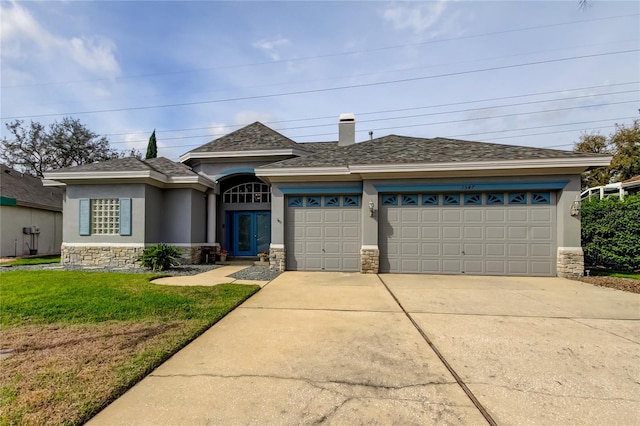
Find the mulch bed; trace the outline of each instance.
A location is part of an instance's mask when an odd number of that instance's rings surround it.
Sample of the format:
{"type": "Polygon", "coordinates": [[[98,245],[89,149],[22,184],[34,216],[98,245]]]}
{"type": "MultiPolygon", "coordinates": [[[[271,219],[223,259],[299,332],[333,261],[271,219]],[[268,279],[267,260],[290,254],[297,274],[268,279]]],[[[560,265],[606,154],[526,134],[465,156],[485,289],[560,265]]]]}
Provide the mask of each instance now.
{"type": "Polygon", "coordinates": [[[599,286],[611,288],[623,291],[635,293],[640,294],[640,280],[633,279],[627,278],[622,278],[606,276],[592,276],[590,277],[583,277],[579,279],[580,281],[594,285],[599,286]]]}

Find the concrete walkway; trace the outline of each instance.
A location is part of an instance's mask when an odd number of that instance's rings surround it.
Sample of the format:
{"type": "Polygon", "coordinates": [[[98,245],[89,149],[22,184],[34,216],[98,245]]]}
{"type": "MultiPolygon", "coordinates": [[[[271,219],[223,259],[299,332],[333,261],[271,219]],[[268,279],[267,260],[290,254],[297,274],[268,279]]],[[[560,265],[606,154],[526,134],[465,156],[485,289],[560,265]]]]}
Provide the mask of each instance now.
{"type": "Polygon", "coordinates": [[[235,279],[229,276],[250,266],[248,265],[230,265],[214,269],[200,274],[188,276],[175,276],[156,279],[150,282],[154,284],[178,286],[212,286],[225,283],[246,284],[254,284],[262,287],[270,281],[244,280],[235,279]]]}
{"type": "Polygon", "coordinates": [[[488,424],[487,418],[500,424],[640,424],[640,296],[557,278],[537,279],[286,272],[148,376],[89,422],[94,425],[307,424],[488,424]]]}

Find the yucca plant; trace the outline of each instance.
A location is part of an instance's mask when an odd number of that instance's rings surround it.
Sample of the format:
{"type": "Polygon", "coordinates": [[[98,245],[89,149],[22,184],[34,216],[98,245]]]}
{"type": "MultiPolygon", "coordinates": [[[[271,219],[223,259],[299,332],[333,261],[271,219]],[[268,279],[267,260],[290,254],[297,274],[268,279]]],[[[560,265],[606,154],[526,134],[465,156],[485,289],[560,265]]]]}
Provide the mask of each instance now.
{"type": "Polygon", "coordinates": [[[182,256],[182,251],[177,247],[163,243],[161,243],[156,245],[145,248],[140,258],[140,261],[142,265],[155,271],[163,271],[179,264],[178,259],[182,256]]]}

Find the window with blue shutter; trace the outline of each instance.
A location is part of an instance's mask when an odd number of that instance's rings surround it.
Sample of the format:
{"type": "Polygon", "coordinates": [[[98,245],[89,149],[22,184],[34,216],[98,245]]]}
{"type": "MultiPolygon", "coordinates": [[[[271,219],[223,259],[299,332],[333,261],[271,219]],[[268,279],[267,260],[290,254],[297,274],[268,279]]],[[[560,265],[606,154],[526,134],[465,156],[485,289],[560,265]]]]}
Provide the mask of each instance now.
{"type": "Polygon", "coordinates": [[[130,236],[132,233],[132,202],[131,198],[121,198],[119,201],[119,216],[120,214],[119,223],[119,234],[123,236],[130,236]]]}
{"type": "Polygon", "coordinates": [[[91,234],[90,229],[91,222],[90,217],[91,217],[90,206],[90,199],[79,199],[79,235],[83,236],[87,236],[91,234]]]}

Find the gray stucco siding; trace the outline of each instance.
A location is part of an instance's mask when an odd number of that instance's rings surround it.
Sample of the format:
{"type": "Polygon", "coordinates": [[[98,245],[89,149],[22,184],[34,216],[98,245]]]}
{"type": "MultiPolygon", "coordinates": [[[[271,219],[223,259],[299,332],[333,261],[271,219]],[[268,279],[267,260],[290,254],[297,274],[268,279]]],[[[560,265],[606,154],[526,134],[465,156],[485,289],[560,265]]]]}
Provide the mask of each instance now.
{"type": "Polygon", "coordinates": [[[145,184],[104,184],[102,185],[68,185],[66,190],[67,194],[63,214],[63,242],[69,243],[90,245],[94,243],[131,244],[145,244],[145,212],[145,184]],[[118,234],[110,235],[93,235],[81,236],[79,232],[79,221],[80,199],[106,199],[108,198],[131,198],[132,202],[131,211],[131,235],[123,236],[118,234]]]}

